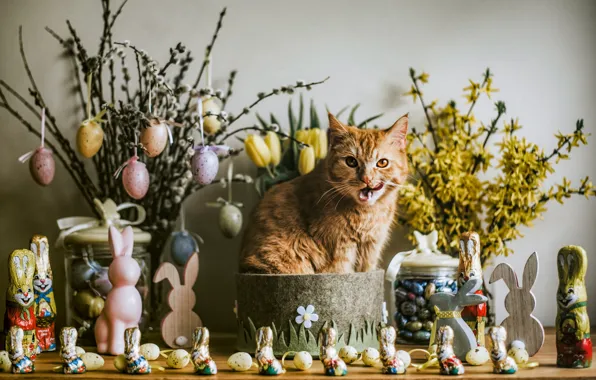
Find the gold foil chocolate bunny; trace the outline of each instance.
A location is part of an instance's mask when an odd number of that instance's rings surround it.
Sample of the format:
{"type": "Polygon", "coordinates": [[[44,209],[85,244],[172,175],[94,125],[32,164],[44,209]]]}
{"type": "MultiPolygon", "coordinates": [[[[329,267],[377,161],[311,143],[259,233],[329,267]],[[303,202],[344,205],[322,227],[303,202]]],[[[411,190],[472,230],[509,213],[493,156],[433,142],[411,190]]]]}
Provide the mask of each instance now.
{"type": "Polygon", "coordinates": [[[331,327],[324,327],[319,331],[320,351],[320,359],[324,365],[325,375],[330,376],[343,376],[347,375],[347,364],[339,357],[335,346],[337,342],[337,330],[331,327]]]}
{"type": "Polygon", "coordinates": [[[23,374],[35,372],[34,363],[26,354],[23,346],[24,332],[20,327],[16,326],[9,327],[7,339],[8,341],[8,353],[12,364],[11,369],[13,374],[23,374]]]}
{"type": "Polygon", "coordinates": [[[437,333],[437,353],[440,369],[440,373],[444,375],[459,375],[464,374],[464,368],[460,359],[455,355],[453,346],[455,333],[450,326],[442,326],[437,333]]]}
{"type": "Polygon", "coordinates": [[[55,327],[54,323],[56,318],[56,307],[53,288],[53,276],[49,259],[49,245],[47,237],[42,235],[34,235],[31,240],[30,247],[35,256],[35,272],[33,282],[35,297],[36,331],[36,335],[39,347],[41,351],[54,351],[56,348],[55,327]]]}
{"type": "Polygon", "coordinates": [[[191,352],[191,358],[194,366],[195,372],[201,375],[213,375],[217,374],[217,367],[210,355],[209,347],[210,335],[209,330],[205,327],[197,327],[193,333],[193,349],[191,352]]]}
{"type": "Polygon", "coordinates": [[[514,374],[517,370],[517,365],[514,359],[508,356],[505,341],[506,343],[507,333],[504,327],[500,326],[493,326],[488,329],[490,352],[490,356],[494,366],[493,372],[497,374],[514,374]]]}
{"type": "Polygon", "coordinates": [[[273,342],[273,333],[270,327],[262,327],[257,330],[256,339],[256,343],[257,347],[255,356],[259,370],[259,374],[273,376],[285,373],[285,371],[279,361],[274,357],[272,348],[273,342]]]}
{"type": "Polygon", "coordinates": [[[382,372],[385,374],[406,374],[406,366],[402,360],[398,357],[395,345],[397,334],[396,329],[392,326],[381,327],[378,334],[379,342],[379,347],[380,357],[383,367],[382,372]]]}
{"type": "Polygon", "coordinates": [[[124,333],[126,363],[127,361],[126,372],[129,374],[147,374],[151,373],[151,366],[147,360],[140,352],[140,344],[141,334],[138,327],[133,327],[131,328],[127,328],[124,333]]]}
{"type": "Polygon", "coordinates": [[[64,327],[61,329],[60,338],[61,348],[60,355],[63,363],[62,370],[63,374],[80,374],[86,372],[86,367],[83,361],[76,353],[77,331],[74,327],[64,327]]]}

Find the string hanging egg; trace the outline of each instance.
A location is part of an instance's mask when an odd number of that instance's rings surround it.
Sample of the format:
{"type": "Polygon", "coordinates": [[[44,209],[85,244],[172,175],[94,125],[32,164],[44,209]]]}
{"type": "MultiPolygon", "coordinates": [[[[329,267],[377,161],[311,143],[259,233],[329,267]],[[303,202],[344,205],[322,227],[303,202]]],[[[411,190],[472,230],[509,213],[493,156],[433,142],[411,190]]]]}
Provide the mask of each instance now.
{"type": "Polygon", "coordinates": [[[147,156],[152,158],[160,155],[165,149],[169,140],[171,145],[173,143],[173,139],[170,128],[166,121],[152,115],[152,89],[150,89],[148,96],[148,105],[150,117],[149,126],[142,129],[140,136],[140,141],[147,156]]]}
{"type": "Polygon", "coordinates": [[[199,248],[198,243],[204,243],[202,238],[197,233],[190,232],[185,229],[185,218],[184,209],[181,207],[181,223],[180,230],[172,232],[171,237],[170,255],[174,263],[183,267],[188,261],[188,260],[193,253],[199,253],[199,248]]]}
{"type": "Polygon", "coordinates": [[[33,151],[31,151],[19,157],[19,161],[23,163],[29,160],[29,168],[31,175],[35,182],[42,186],[47,186],[52,182],[55,174],[55,163],[52,151],[46,148],[45,147],[45,108],[43,108],[41,118],[41,143],[39,147],[33,151]]]}
{"type": "Polygon", "coordinates": [[[236,237],[239,233],[242,227],[243,219],[240,207],[244,206],[239,202],[234,202],[232,199],[233,164],[234,163],[229,163],[227,179],[222,179],[222,185],[227,186],[228,188],[228,199],[218,198],[216,202],[211,202],[207,203],[207,207],[214,207],[221,208],[219,215],[219,225],[221,230],[225,237],[230,238],[236,237]]]}
{"type": "Polygon", "coordinates": [[[101,111],[94,117],[91,117],[91,73],[89,73],[87,77],[87,119],[82,122],[77,132],[76,141],[77,148],[80,154],[87,158],[93,157],[102,147],[104,136],[104,132],[100,124],[106,121],[101,119],[103,115],[107,112],[107,108],[101,111]]]}
{"type": "Polygon", "coordinates": [[[120,166],[114,175],[116,179],[122,173],[122,177],[123,187],[129,196],[137,200],[144,198],[148,191],[150,179],[149,173],[144,163],[139,161],[139,157],[137,155],[137,137],[135,133],[135,140],[134,155],[128,160],[120,166]]]}

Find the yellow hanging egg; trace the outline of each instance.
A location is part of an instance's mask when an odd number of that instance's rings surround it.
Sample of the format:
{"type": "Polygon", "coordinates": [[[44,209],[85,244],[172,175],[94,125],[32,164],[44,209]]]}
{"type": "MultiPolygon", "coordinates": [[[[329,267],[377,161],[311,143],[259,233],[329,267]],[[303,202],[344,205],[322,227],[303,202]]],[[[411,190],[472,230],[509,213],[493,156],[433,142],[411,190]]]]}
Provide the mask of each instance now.
{"type": "Polygon", "coordinates": [[[78,129],[76,138],[78,151],[82,155],[87,158],[93,157],[100,149],[103,143],[104,132],[99,122],[95,120],[85,120],[78,129]]]}
{"type": "Polygon", "coordinates": [[[246,137],[245,142],[245,151],[249,157],[257,167],[263,168],[269,165],[271,161],[271,153],[267,145],[261,136],[252,134],[246,137]]]}
{"type": "Polygon", "coordinates": [[[151,119],[149,127],[142,129],[140,136],[140,141],[144,148],[146,155],[150,157],[155,157],[161,154],[166,147],[169,135],[168,131],[168,127],[165,123],[160,121],[157,119],[151,119]]]}
{"type": "Polygon", "coordinates": [[[207,98],[202,101],[203,113],[203,122],[204,132],[207,134],[212,134],[216,132],[221,128],[221,122],[216,115],[219,115],[221,111],[221,108],[214,98],[207,98]],[[206,112],[210,111],[212,115],[210,116],[206,116],[206,112]]]}
{"type": "Polygon", "coordinates": [[[278,134],[272,131],[268,131],[266,135],[264,140],[271,154],[271,165],[276,166],[281,162],[281,146],[278,134]]]}
{"type": "Polygon", "coordinates": [[[313,170],[315,166],[315,154],[314,150],[312,146],[304,147],[300,152],[298,166],[298,170],[301,175],[307,174],[313,170]]]}

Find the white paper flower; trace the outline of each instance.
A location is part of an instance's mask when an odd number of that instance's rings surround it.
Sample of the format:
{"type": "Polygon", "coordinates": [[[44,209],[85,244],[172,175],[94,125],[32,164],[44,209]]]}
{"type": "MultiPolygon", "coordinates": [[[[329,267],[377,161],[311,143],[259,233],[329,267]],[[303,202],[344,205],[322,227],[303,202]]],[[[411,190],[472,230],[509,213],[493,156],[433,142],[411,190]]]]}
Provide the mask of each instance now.
{"type": "Polygon", "coordinates": [[[312,322],[318,321],[319,317],[318,315],[314,313],[314,305],[307,305],[306,309],[302,306],[297,307],[297,311],[298,315],[295,320],[297,324],[303,324],[305,328],[312,328],[312,322]]]}
{"type": "Polygon", "coordinates": [[[387,303],[385,302],[383,302],[382,309],[382,322],[385,324],[389,323],[388,322],[389,313],[387,307],[387,303]]]}

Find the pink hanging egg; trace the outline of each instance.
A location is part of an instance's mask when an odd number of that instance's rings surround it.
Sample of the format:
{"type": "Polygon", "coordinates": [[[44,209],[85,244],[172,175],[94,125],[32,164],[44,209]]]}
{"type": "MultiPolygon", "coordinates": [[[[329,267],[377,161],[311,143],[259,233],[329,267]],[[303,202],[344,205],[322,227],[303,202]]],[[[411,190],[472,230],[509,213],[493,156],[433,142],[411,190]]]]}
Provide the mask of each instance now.
{"type": "Polygon", "coordinates": [[[55,172],[55,162],[51,150],[43,147],[40,147],[36,149],[29,162],[30,172],[35,182],[42,186],[48,186],[53,180],[55,172]]]}
{"type": "Polygon", "coordinates": [[[130,197],[138,200],[143,198],[147,193],[149,186],[149,173],[144,163],[138,161],[138,157],[132,157],[122,172],[122,179],[124,188],[130,197]]]}
{"type": "Polygon", "coordinates": [[[208,185],[213,181],[218,172],[219,166],[219,160],[217,155],[211,150],[209,146],[206,146],[199,149],[192,158],[191,165],[193,176],[196,182],[202,185],[208,185]]]}
{"type": "Polygon", "coordinates": [[[168,128],[164,122],[161,122],[157,119],[151,119],[149,127],[143,129],[140,136],[140,141],[143,146],[147,156],[151,157],[155,157],[161,154],[166,147],[169,137],[168,128]]]}

